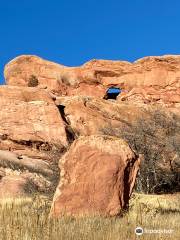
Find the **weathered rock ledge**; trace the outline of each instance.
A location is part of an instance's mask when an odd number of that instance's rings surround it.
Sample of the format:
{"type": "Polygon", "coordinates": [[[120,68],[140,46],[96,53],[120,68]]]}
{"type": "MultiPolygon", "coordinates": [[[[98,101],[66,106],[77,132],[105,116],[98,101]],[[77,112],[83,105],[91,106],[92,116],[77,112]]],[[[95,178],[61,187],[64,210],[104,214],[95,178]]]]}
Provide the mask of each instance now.
{"type": "Polygon", "coordinates": [[[132,193],[141,158],[141,164],[137,184],[142,191],[147,192],[159,191],[159,189],[168,189],[172,186],[179,190],[180,153],[178,145],[180,138],[180,56],[170,55],[159,57],[147,57],[132,63],[123,61],[93,60],[79,67],[68,67],[44,60],[36,56],[24,55],[16,58],[9,62],[5,67],[4,73],[7,85],[0,86],[0,197],[15,197],[39,192],[52,195],[56,191],[53,202],[51,215],[58,216],[64,214],[98,214],[114,216],[119,214],[121,209],[127,207],[129,198],[132,193]],[[122,90],[115,100],[107,98],[107,90],[112,87],[122,90]],[[60,180],[59,175],[58,161],[60,169],[60,180]]]}

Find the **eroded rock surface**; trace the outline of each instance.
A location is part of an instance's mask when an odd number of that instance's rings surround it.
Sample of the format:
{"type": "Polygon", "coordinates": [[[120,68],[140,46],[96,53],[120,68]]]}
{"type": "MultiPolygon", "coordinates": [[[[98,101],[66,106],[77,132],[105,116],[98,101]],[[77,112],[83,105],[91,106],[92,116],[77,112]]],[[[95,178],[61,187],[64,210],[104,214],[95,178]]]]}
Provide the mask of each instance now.
{"type": "Polygon", "coordinates": [[[147,117],[146,107],[142,106],[140,107],[135,105],[122,102],[101,100],[102,99],[87,97],[78,97],[61,97],[56,100],[56,104],[65,106],[64,110],[64,114],[67,121],[70,125],[77,136],[85,135],[86,136],[96,134],[102,134],[103,129],[109,129],[122,128],[125,124],[130,124],[137,120],[139,116],[147,117]]]}
{"type": "Polygon", "coordinates": [[[13,175],[9,176],[6,176],[1,179],[0,184],[0,198],[15,198],[19,197],[26,196],[29,194],[29,190],[28,187],[30,184],[27,178],[17,175],[13,175]]]}
{"type": "MultiPolygon", "coordinates": [[[[35,56],[26,55],[28,56],[21,56],[14,59],[5,66],[5,77],[8,85],[29,86],[33,86],[41,88],[46,88],[53,93],[60,96],[67,96],[78,95],[91,96],[103,98],[108,88],[112,86],[118,87],[124,90],[125,95],[134,88],[149,88],[148,93],[150,96],[153,91],[163,90],[162,94],[155,93],[154,100],[160,100],[162,95],[162,101],[167,101],[166,96],[164,100],[164,92],[168,91],[171,96],[176,95],[176,97],[171,97],[173,98],[168,100],[173,103],[179,101],[179,94],[176,90],[180,88],[180,55],[167,55],[160,57],[149,57],[143,58],[133,63],[122,61],[98,60],[93,60],[79,67],[67,67],[47,61],[35,56]]],[[[142,91],[140,95],[145,95],[142,91]]]]}
{"type": "Polygon", "coordinates": [[[102,136],[91,136],[89,137],[82,137],[75,141],[68,152],[60,159],[60,167],[61,171],[60,178],[61,179],[56,191],[54,198],[52,212],[52,216],[58,216],[62,214],[99,214],[111,216],[118,215],[121,209],[126,207],[128,203],[139,167],[139,160],[138,158],[129,147],[127,143],[120,139],[112,137],[102,136]]]}
{"type": "MultiPolygon", "coordinates": [[[[142,156],[141,165],[137,180],[136,188],[140,191],[149,193],[167,191],[178,191],[180,175],[180,152],[179,148],[180,132],[180,55],[167,55],[160,57],[147,57],[134,62],[102,60],[93,60],[79,67],[68,67],[48,61],[36,56],[24,55],[11,60],[5,67],[4,73],[7,85],[0,88],[0,187],[13,185],[13,179],[17,178],[14,189],[18,189],[18,194],[27,194],[27,183],[35,191],[53,193],[58,183],[56,194],[54,198],[52,214],[61,215],[64,211],[69,214],[76,214],[97,212],[104,215],[117,215],[128,203],[128,199],[131,193],[138,168],[139,160],[138,155],[142,156]],[[107,97],[107,90],[111,87],[119,88],[121,92],[115,100],[107,97]],[[59,171],[57,164],[59,160],[61,176],[58,180],[59,171]],[[128,167],[127,180],[123,182],[127,169],[128,167]]],[[[16,196],[16,192],[11,194],[16,196]]]]}
{"type": "Polygon", "coordinates": [[[58,110],[51,98],[45,92],[41,91],[39,92],[30,88],[21,88],[23,89],[8,87],[0,87],[0,106],[1,110],[0,115],[0,136],[5,140],[9,140],[16,143],[20,142],[24,143],[29,142],[29,144],[39,142],[43,142],[52,143],[64,146],[68,145],[67,144],[67,140],[64,123],[58,110]]]}
{"type": "Polygon", "coordinates": [[[5,176],[21,175],[25,172],[31,173],[31,179],[41,179],[36,181],[37,189],[47,192],[54,188],[54,182],[58,175],[56,168],[57,168],[57,163],[64,150],[68,145],[67,134],[65,128],[65,124],[56,106],[50,96],[46,91],[35,88],[7,86],[0,86],[0,145],[0,166],[6,169],[10,169],[13,171],[4,171],[6,172],[5,176]]]}
{"type": "Polygon", "coordinates": [[[134,103],[126,101],[109,101],[87,97],[81,97],[59,97],[56,101],[56,105],[60,104],[64,106],[64,115],[76,137],[81,136],[89,136],[96,134],[114,136],[125,139],[136,152],[138,154],[145,154],[145,159],[141,165],[142,170],[139,178],[141,183],[139,183],[141,191],[146,192],[151,192],[158,191],[161,189],[166,188],[166,191],[170,191],[174,188],[178,189],[180,186],[178,186],[180,158],[180,153],[178,149],[180,138],[180,120],[178,108],[171,108],[159,103],[160,104],[146,104],[135,101],[134,103]]]}

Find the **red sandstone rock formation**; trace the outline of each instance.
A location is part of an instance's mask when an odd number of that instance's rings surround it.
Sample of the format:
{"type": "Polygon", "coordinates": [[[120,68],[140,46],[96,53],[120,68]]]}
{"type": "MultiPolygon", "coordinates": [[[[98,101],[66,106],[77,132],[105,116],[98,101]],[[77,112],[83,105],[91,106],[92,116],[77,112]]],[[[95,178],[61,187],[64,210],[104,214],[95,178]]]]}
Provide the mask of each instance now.
{"type": "Polygon", "coordinates": [[[8,140],[16,142],[24,141],[37,142],[42,142],[53,143],[65,146],[67,145],[67,139],[65,131],[65,125],[61,117],[57,108],[54,104],[52,100],[46,92],[40,91],[35,90],[30,88],[4,87],[0,87],[0,107],[1,111],[0,118],[0,130],[1,136],[6,136],[8,140]]]}
{"type": "Polygon", "coordinates": [[[36,183],[37,187],[40,191],[49,191],[49,189],[53,189],[54,183],[53,165],[58,161],[64,149],[68,146],[68,142],[66,130],[65,131],[66,126],[58,110],[50,96],[46,91],[35,88],[27,87],[0,86],[0,149],[0,158],[0,167],[5,168],[5,176],[14,175],[14,171],[21,176],[26,171],[31,173],[31,180],[34,179],[36,183]],[[46,165],[49,169],[49,173],[45,171],[46,165]],[[12,154],[15,154],[13,158],[12,154]]]}
{"type": "Polygon", "coordinates": [[[26,188],[28,185],[28,179],[25,178],[21,176],[15,175],[10,175],[12,176],[7,176],[3,177],[1,181],[0,182],[0,198],[7,198],[27,196],[27,193],[26,188]]]}
{"type": "MultiPolygon", "coordinates": [[[[47,61],[35,56],[19,56],[7,64],[4,72],[7,85],[0,87],[0,189],[5,197],[7,185],[7,195],[10,196],[13,185],[13,179],[18,179],[14,184],[15,193],[12,190],[12,196],[27,194],[25,190],[28,183],[39,192],[52,193],[57,186],[58,172],[57,162],[60,161],[60,168],[61,176],[53,203],[52,214],[56,216],[61,215],[64,211],[68,214],[95,213],[106,215],[115,215],[126,206],[133,187],[139,163],[138,152],[133,142],[135,135],[141,133],[140,143],[144,144],[159,141],[152,146],[157,153],[160,147],[162,158],[156,164],[158,172],[152,169],[149,175],[157,174],[154,179],[160,179],[167,176],[169,182],[177,181],[179,174],[179,156],[177,143],[180,138],[179,127],[179,121],[177,117],[180,113],[180,56],[147,57],[132,63],[123,61],[93,60],[79,67],[67,67],[47,61]],[[109,87],[117,87],[122,89],[122,93],[117,97],[117,101],[103,99],[109,87]],[[125,137],[131,147],[121,139],[126,130],[129,135],[125,137]],[[176,122],[176,129],[170,124],[176,122]],[[169,135],[169,142],[165,140],[169,135]]],[[[160,188],[158,180],[155,184],[160,188]]]]}
{"type": "Polygon", "coordinates": [[[82,137],[75,141],[68,152],[63,157],[60,162],[60,167],[61,171],[60,178],[60,182],[58,186],[54,197],[52,210],[51,214],[54,216],[59,216],[63,214],[73,214],[77,215],[94,214],[99,214],[113,216],[120,214],[121,209],[127,207],[128,203],[139,167],[139,160],[138,158],[129,147],[127,143],[120,139],[114,137],[100,136],[92,136],[88,137],[82,137]]]}
{"type": "MultiPolygon", "coordinates": [[[[168,91],[171,96],[176,95],[176,99],[172,98],[167,100],[173,103],[177,101],[177,97],[179,100],[179,94],[176,90],[180,88],[180,56],[172,55],[166,55],[161,57],[147,57],[132,63],[121,61],[93,60],[80,67],[67,67],[47,61],[35,56],[21,56],[16,58],[6,65],[4,73],[6,80],[9,85],[24,86],[31,86],[33,78],[37,79],[37,87],[42,88],[46,88],[53,93],[62,96],[62,95],[67,96],[78,95],[91,96],[103,98],[106,92],[108,87],[113,86],[119,87],[127,91],[129,91],[135,88],[146,88],[148,92],[151,96],[150,92],[158,90],[168,91]]],[[[154,99],[161,99],[161,95],[157,94],[154,99]]],[[[164,97],[162,97],[162,101],[164,101],[164,97]]],[[[166,97],[165,101],[167,101],[166,97]]]]}
{"type": "Polygon", "coordinates": [[[102,100],[97,98],[84,97],[80,97],[74,96],[76,97],[61,97],[56,100],[56,104],[65,106],[64,113],[66,119],[76,135],[83,135],[87,136],[97,134],[102,134],[102,129],[112,129],[121,128],[127,123],[131,124],[140,116],[146,119],[147,115],[145,108],[123,102],[102,100]]]}

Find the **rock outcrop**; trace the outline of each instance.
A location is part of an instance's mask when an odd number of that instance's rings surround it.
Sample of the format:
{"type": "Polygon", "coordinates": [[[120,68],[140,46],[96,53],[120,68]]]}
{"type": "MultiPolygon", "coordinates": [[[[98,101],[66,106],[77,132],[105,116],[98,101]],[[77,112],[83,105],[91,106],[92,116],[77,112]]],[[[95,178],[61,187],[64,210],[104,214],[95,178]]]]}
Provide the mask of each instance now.
{"type": "Polygon", "coordinates": [[[52,210],[51,214],[54,216],[59,216],[63,214],[71,214],[80,215],[93,214],[113,216],[120,214],[121,209],[127,207],[128,203],[134,184],[140,161],[136,155],[131,150],[126,142],[118,138],[103,136],[92,136],[88,137],[81,137],[73,143],[70,149],[62,158],[60,162],[60,167],[61,171],[60,178],[60,183],[58,186],[54,197],[52,210]]]}
{"type": "MultiPolygon", "coordinates": [[[[0,197],[1,199],[8,198],[15,198],[25,196],[27,196],[27,193],[31,193],[28,191],[30,191],[29,187],[31,184],[29,183],[27,178],[22,176],[14,175],[15,176],[11,175],[12,176],[6,176],[1,179],[0,184],[0,197]]],[[[35,190],[32,188],[31,186],[31,190],[35,190]]]]}
{"type": "Polygon", "coordinates": [[[78,97],[59,97],[56,101],[57,106],[64,106],[64,115],[67,121],[73,130],[76,136],[87,136],[97,134],[102,134],[103,129],[114,129],[123,128],[126,124],[130,124],[137,120],[139,116],[146,118],[147,116],[146,108],[141,107],[123,102],[119,103],[118,101],[110,101],[102,100],[97,98],[85,97],[78,97]]]}
{"type": "Polygon", "coordinates": [[[31,180],[39,178],[39,184],[36,180],[37,188],[41,191],[49,191],[49,189],[54,187],[54,179],[57,178],[57,172],[55,178],[55,171],[53,174],[53,166],[59,159],[64,150],[68,145],[67,134],[65,130],[66,126],[60,114],[58,109],[55,105],[49,94],[43,90],[29,87],[23,87],[1,86],[0,91],[0,149],[4,151],[0,151],[0,166],[5,169],[6,175],[14,175],[14,170],[19,170],[18,174],[23,174],[25,170],[31,173],[31,180]]]}
{"type": "Polygon", "coordinates": [[[142,159],[136,185],[137,190],[146,192],[179,191],[180,167],[180,153],[179,149],[180,135],[180,56],[170,55],[159,57],[147,57],[132,63],[124,61],[93,60],[79,67],[68,67],[48,61],[36,56],[24,55],[16,58],[9,62],[5,67],[4,73],[7,85],[0,87],[0,183],[0,197],[10,196],[14,185],[12,196],[31,194],[35,191],[52,194],[57,186],[52,209],[52,215],[58,216],[64,212],[68,214],[97,213],[104,215],[118,215],[121,209],[126,207],[134,184],[139,164],[140,154],[142,159]],[[107,90],[112,87],[122,90],[115,100],[107,96],[107,90]],[[60,167],[60,180],[59,175],[58,162],[60,167]]]}
{"type": "Polygon", "coordinates": [[[178,147],[180,139],[180,120],[178,108],[175,108],[177,112],[171,110],[173,108],[166,107],[162,104],[145,104],[135,101],[134,103],[126,101],[121,102],[117,101],[109,101],[87,97],[78,97],[60,97],[55,101],[57,105],[64,105],[64,117],[73,130],[76,137],[81,136],[90,136],[96,134],[100,135],[104,134],[110,136],[114,136],[125,139],[134,150],[138,153],[146,155],[145,159],[141,165],[142,170],[139,183],[141,191],[148,192],[153,192],[156,188],[163,189],[162,184],[169,192],[178,183],[180,167],[178,167],[180,164],[179,152],[178,147]]]}
{"type": "MultiPolygon", "coordinates": [[[[168,99],[168,102],[172,103],[177,102],[177,97],[179,100],[179,91],[176,90],[180,88],[180,56],[172,55],[167,55],[160,57],[147,57],[139,60],[133,63],[122,61],[93,60],[80,67],[67,67],[47,61],[35,56],[21,56],[16,58],[6,65],[4,73],[6,80],[9,85],[24,86],[36,86],[40,88],[47,88],[49,91],[58,95],[70,96],[79,95],[90,96],[103,98],[108,88],[112,86],[118,87],[124,90],[124,95],[134,88],[147,88],[147,94],[151,95],[154,89],[153,95],[157,95],[153,99],[156,101],[161,99],[161,95],[157,91],[162,89],[162,101],[164,101],[164,97],[163,93],[167,91],[171,96],[176,95],[176,98],[168,99]]],[[[165,97],[165,102],[167,101],[165,97]]]]}
{"type": "Polygon", "coordinates": [[[50,97],[48,99],[47,95],[30,89],[19,89],[10,87],[0,87],[0,106],[1,110],[0,117],[0,129],[1,137],[6,137],[6,138],[18,143],[19,141],[32,142],[41,142],[54,143],[65,146],[67,145],[67,139],[65,131],[65,125],[60,114],[59,113],[58,109],[54,104],[50,97]]]}

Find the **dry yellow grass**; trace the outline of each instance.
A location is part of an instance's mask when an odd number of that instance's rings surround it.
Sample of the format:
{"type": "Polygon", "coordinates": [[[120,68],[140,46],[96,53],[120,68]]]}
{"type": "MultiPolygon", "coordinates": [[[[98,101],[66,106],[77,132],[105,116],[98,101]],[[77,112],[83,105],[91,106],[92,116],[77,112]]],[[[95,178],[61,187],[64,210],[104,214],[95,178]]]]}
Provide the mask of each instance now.
{"type": "Polygon", "coordinates": [[[123,216],[116,218],[88,217],[77,218],[69,217],[65,217],[58,219],[51,219],[48,217],[50,208],[50,201],[46,197],[38,196],[34,199],[26,198],[28,199],[21,199],[2,201],[0,203],[0,239],[3,240],[71,240],[116,240],[151,239],[155,240],[159,239],[178,240],[180,239],[180,194],[170,195],[152,195],[134,194],[131,200],[129,212],[124,213],[123,216]],[[137,226],[141,226],[147,230],[172,230],[172,234],[145,233],[141,236],[136,236],[134,231],[137,226]]]}

